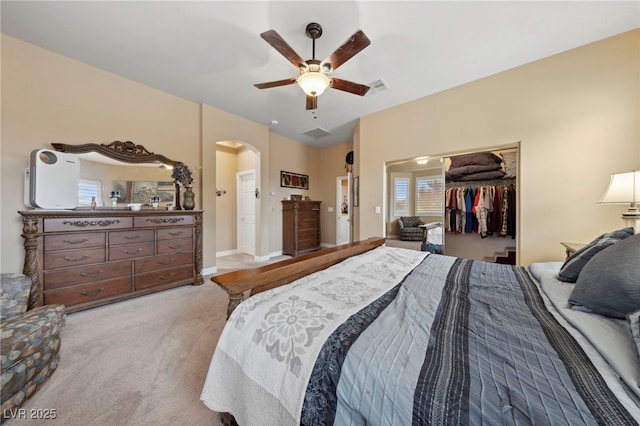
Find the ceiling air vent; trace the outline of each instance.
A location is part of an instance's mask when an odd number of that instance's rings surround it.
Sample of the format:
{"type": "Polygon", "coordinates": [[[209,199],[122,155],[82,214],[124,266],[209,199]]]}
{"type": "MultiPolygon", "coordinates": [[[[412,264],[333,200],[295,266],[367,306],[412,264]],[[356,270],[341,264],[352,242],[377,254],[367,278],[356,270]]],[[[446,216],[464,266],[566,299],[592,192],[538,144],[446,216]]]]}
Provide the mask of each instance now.
{"type": "Polygon", "coordinates": [[[312,129],[305,132],[303,134],[312,138],[317,139],[321,138],[330,134],[327,130],[326,130],[319,127],[318,128],[312,129]]]}
{"type": "Polygon", "coordinates": [[[388,89],[388,87],[384,80],[380,78],[380,79],[374,81],[368,84],[370,88],[368,92],[367,91],[367,95],[371,95],[388,89]]]}

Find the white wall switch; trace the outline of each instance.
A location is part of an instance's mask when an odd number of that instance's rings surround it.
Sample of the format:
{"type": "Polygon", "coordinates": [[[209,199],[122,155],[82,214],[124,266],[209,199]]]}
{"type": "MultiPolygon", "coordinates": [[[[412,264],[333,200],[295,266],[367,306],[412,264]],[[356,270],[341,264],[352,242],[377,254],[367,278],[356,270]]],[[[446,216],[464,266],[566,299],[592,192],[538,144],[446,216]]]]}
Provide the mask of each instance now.
{"type": "Polygon", "coordinates": [[[375,213],[377,214],[381,214],[381,207],[379,206],[375,206],[375,213]]]}
{"type": "Polygon", "coordinates": [[[328,212],[331,212],[329,213],[333,212],[333,207],[329,207],[327,208],[328,212]]]}

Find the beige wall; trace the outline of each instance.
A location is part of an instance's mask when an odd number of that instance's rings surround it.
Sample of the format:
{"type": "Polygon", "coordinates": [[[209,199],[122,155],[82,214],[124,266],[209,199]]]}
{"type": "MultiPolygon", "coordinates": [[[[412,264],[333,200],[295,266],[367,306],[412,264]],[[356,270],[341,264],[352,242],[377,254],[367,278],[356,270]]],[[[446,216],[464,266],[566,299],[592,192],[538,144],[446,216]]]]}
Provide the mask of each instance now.
{"type": "Polygon", "coordinates": [[[217,256],[228,254],[237,250],[237,174],[244,171],[254,170],[259,161],[259,156],[252,150],[246,147],[236,149],[217,144],[216,157],[216,190],[227,191],[216,198],[216,243],[215,247],[217,256]]]}
{"type": "Polygon", "coordinates": [[[336,219],[341,207],[337,202],[337,177],[343,176],[347,176],[346,164],[345,160],[348,152],[352,150],[352,143],[347,143],[323,149],[319,152],[320,156],[317,162],[322,165],[321,170],[322,178],[317,199],[322,201],[321,208],[321,240],[323,244],[334,245],[336,242],[336,219]],[[329,208],[333,208],[333,212],[329,212],[329,208]]]}
{"type": "MultiPolygon", "coordinates": [[[[216,263],[215,259],[217,250],[216,243],[217,210],[216,181],[216,142],[223,141],[239,142],[258,154],[258,160],[255,165],[256,185],[261,188],[268,182],[269,140],[269,131],[267,127],[234,115],[206,105],[201,105],[202,125],[202,182],[203,187],[202,196],[202,205],[205,212],[203,223],[203,234],[204,244],[203,263],[206,268],[214,267],[216,263]]],[[[258,254],[267,253],[269,233],[263,219],[267,213],[267,205],[259,198],[256,203],[256,250],[258,254]]]]}
{"type": "Polygon", "coordinates": [[[293,194],[298,194],[309,197],[314,200],[321,200],[323,176],[321,176],[320,157],[319,150],[284,137],[272,133],[270,139],[269,186],[262,189],[262,198],[268,205],[268,226],[270,234],[269,251],[265,253],[276,254],[282,251],[282,200],[293,194]],[[309,175],[309,190],[280,187],[280,170],[309,175]]]}
{"type": "MultiPolygon", "coordinates": [[[[384,162],[424,155],[441,155],[521,142],[521,262],[562,258],[559,240],[582,241],[622,224],[618,216],[625,207],[596,206],[612,172],[630,170],[640,165],[640,65],[640,29],[363,118],[354,128],[353,148],[355,156],[354,176],[360,176],[360,207],[354,209],[354,240],[385,234],[383,215],[374,214],[375,205],[383,207],[384,162]]],[[[23,208],[23,173],[30,151],[50,146],[50,142],[79,143],[130,140],[174,160],[184,161],[194,172],[197,207],[204,209],[204,268],[215,267],[217,214],[216,179],[217,172],[216,141],[239,141],[257,153],[256,180],[262,195],[257,201],[256,254],[264,256],[281,251],[281,199],[295,192],[323,201],[322,242],[330,245],[335,239],[334,221],[327,208],[335,205],[335,177],[343,174],[344,158],[351,145],[318,150],[269,132],[268,127],[205,105],[199,105],[6,36],[2,35],[1,219],[1,266],[3,271],[21,270],[23,258],[20,217],[16,212],[23,208]],[[310,175],[310,191],[291,190],[279,187],[280,169],[310,175]]]]}
{"type": "Polygon", "coordinates": [[[118,140],[130,140],[145,146],[149,150],[186,163],[193,170],[196,180],[196,190],[199,190],[200,141],[198,105],[37,47],[2,34],[2,76],[1,217],[0,221],[1,243],[1,267],[3,272],[22,271],[24,252],[21,235],[22,223],[17,211],[26,209],[23,203],[23,172],[32,149],[51,148],[51,142],[75,144],[92,142],[103,143],[118,140]]]}
{"type": "Polygon", "coordinates": [[[281,252],[281,213],[280,200],[291,193],[303,193],[317,199],[323,195],[324,179],[318,162],[319,150],[269,132],[268,127],[205,105],[200,105],[168,94],[10,37],[2,34],[2,119],[1,174],[2,202],[0,262],[3,271],[18,271],[22,269],[24,250],[21,236],[22,226],[17,210],[23,210],[23,170],[28,164],[29,153],[34,149],[49,148],[51,142],[77,144],[90,142],[101,143],[117,140],[131,140],[149,150],[186,163],[194,173],[197,208],[204,209],[203,224],[204,268],[210,271],[216,264],[216,252],[235,249],[235,174],[226,197],[216,196],[218,167],[232,167],[216,158],[216,141],[238,141],[247,148],[234,163],[235,170],[255,168],[257,185],[262,195],[256,202],[256,254],[260,257],[281,252]],[[279,186],[280,169],[310,175],[310,191],[284,189],[279,186]],[[229,201],[233,195],[232,209],[218,205],[222,198],[229,201]]]}
{"type": "Polygon", "coordinates": [[[216,190],[225,191],[227,192],[216,197],[216,212],[217,212],[215,224],[216,253],[232,251],[237,248],[237,193],[236,174],[238,173],[237,154],[237,150],[231,148],[218,145],[216,152],[216,190]]]}
{"type": "Polygon", "coordinates": [[[360,209],[359,238],[384,234],[384,215],[374,213],[375,206],[383,206],[384,162],[426,155],[441,155],[507,145],[520,141],[520,184],[519,263],[526,265],[535,261],[562,260],[564,253],[559,241],[588,242],[600,233],[623,226],[620,215],[626,207],[596,205],[608,185],[610,173],[637,169],[640,165],[640,30],[636,30],[576,49],[362,118],[356,143],[356,163],[360,169],[360,209]]]}

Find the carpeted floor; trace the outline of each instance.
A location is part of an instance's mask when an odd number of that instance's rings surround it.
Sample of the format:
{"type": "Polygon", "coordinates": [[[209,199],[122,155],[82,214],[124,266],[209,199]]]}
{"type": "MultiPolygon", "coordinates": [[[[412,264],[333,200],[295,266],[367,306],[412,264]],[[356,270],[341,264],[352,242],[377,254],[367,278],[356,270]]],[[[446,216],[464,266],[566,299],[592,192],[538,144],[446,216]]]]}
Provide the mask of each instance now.
{"type": "MultiPolygon", "coordinates": [[[[41,389],[23,406],[26,419],[16,418],[6,421],[5,425],[16,426],[50,424],[68,426],[139,425],[221,425],[217,415],[200,402],[200,394],[214,349],[225,322],[228,299],[225,292],[207,278],[202,286],[189,285],[126,301],[67,315],[67,323],[62,332],[61,357],[59,367],[41,389]],[[56,419],[51,420],[29,419],[31,410],[55,410],[56,419]]],[[[281,259],[276,257],[268,262],[254,262],[250,256],[234,255],[216,259],[219,273],[247,267],[254,267],[281,259]]]]}
{"type": "Polygon", "coordinates": [[[225,321],[227,299],[225,293],[207,279],[202,286],[185,286],[131,300],[68,315],[66,325],[62,332],[61,357],[59,367],[41,389],[23,407],[28,418],[31,410],[55,410],[56,420],[14,419],[5,424],[13,426],[47,424],[74,426],[97,425],[220,425],[217,415],[201,403],[199,397],[211,357],[225,321]]]}
{"type": "Polygon", "coordinates": [[[255,261],[252,255],[242,253],[239,253],[216,258],[216,265],[217,271],[214,275],[218,275],[240,269],[250,268],[254,268],[282,260],[288,259],[292,256],[283,255],[271,258],[267,261],[255,261]]]}

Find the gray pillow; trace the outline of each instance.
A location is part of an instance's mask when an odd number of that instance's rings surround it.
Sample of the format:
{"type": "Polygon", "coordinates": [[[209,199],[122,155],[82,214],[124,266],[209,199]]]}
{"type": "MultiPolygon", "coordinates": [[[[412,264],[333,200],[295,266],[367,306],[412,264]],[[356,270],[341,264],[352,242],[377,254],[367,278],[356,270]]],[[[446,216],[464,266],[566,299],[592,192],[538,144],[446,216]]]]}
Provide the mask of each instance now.
{"type": "Polygon", "coordinates": [[[450,168],[456,168],[465,166],[470,165],[486,165],[501,164],[502,160],[501,158],[491,152],[475,152],[477,153],[466,154],[450,157],[450,168]]]}
{"type": "Polygon", "coordinates": [[[626,315],[630,314],[640,309],[640,233],[612,245],[596,254],[584,267],[580,273],[569,299],[570,305],[580,305],[589,309],[593,312],[611,317],[625,319],[626,315]]]}
{"type": "Polygon", "coordinates": [[[618,242],[635,234],[633,228],[629,227],[600,235],[584,247],[572,254],[565,262],[562,266],[558,276],[559,280],[567,282],[576,282],[580,273],[583,268],[595,254],[617,242],[618,242]]]}

